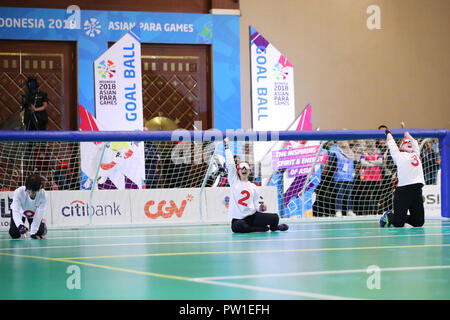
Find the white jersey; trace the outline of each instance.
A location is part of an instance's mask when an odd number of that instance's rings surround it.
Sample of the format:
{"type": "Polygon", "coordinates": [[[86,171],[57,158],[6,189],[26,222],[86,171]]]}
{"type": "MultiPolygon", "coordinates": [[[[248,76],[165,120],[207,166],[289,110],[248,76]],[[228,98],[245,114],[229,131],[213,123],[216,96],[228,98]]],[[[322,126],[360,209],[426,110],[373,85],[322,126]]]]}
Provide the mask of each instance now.
{"type": "Polygon", "coordinates": [[[230,199],[228,213],[228,217],[236,219],[242,219],[250,215],[254,214],[262,201],[262,197],[260,196],[256,185],[248,181],[245,182],[240,180],[237,174],[236,166],[231,151],[227,148],[225,152],[226,158],[226,163],[228,171],[228,180],[231,188],[230,195],[230,199]]]}
{"type": "Polygon", "coordinates": [[[416,140],[412,140],[413,152],[404,152],[400,151],[394,139],[392,139],[387,141],[388,146],[393,159],[397,167],[398,187],[420,183],[425,186],[423,170],[422,164],[420,158],[420,153],[418,144],[416,140]]]}
{"type": "Polygon", "coordinates": [[[21,224],[24,224],[21,218],[33,219],[32,223],[30,227],[30,234],[35,234],[38,230],[41,222],[46,210],[47,201],[47,197],[46,193],[44,189],[40,189],[36,194],[35,199],[31,199],[29,195],[26,190],[25,185],[15,190],[14,192],[12,205],[11,205],[14,223],[15,223],[17,227],[21,224]]]}

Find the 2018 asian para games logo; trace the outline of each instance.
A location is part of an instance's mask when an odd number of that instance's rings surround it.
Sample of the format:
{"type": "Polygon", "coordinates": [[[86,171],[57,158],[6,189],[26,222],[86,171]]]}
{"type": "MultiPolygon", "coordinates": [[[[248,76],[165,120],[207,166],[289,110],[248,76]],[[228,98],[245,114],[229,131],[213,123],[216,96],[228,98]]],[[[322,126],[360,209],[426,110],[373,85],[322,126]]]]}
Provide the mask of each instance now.
{"type": "Polygon", "coordinates": [[[111,79],[114,75],[116,72],[114,62],[110,60],[102,60],[97,67],[97,71],[103,79],[111,79]]]}
{"type": "Polygon", "coordinates": [[[87,20],[86,20],[84,24],[84,28],[86,35],[87,35],[92,38],[101,33],[101,26],[99,21],[95,18],[91,18],[87,20]]]}
{"type": "Polygon", "coordinates": [[[274,73],[273,74],[278,81],[281,80],[286,80],[289,74],[289,68],[291,68],[294,66],[282,55],[281,55],[278,62],[273,68],[274,73]]]}
{"type": "Polygon", "coordinates": [[[210,22],[206,23],[203,28],[197,35],[197,42],[202,43],[210,43],[212,39],[213,35],[213,24],[210,22]]]}

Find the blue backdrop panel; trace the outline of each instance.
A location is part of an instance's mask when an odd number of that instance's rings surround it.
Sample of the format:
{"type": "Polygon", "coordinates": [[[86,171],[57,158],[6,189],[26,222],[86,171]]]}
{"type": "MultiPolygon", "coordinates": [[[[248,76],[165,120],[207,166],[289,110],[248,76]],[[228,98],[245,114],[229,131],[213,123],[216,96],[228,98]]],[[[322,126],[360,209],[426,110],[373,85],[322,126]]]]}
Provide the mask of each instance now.
{"type": "Polygon", "coordinates": [[[94,87],[93,62],[108,48],[108,42],[115,42],[136,25],[139,25],[142,43],[207,44],[212,46],[213,66],[213,89],[214,127],[221,129],[231,128],[236,129],[241,127],[240,59],[239,16],[229,15],[139,12],[80,10],[80,18],[74,29],[69,21],[76,16],[74,12],[61,9],[45,9],[0,7],[0,39],[65,41],[77,41],[79,103],[94,115],[94,87]]]}

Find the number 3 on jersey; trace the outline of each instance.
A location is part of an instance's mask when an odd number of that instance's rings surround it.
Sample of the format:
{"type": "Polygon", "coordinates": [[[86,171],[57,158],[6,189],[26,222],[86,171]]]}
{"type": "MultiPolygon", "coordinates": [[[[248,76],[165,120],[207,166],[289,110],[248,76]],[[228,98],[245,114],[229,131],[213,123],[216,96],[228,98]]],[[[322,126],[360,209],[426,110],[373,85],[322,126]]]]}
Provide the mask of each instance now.
{"type": "Polygon", "coordinates": [[[240,192],[244,196],[239,200],[238,201],[239,204],[244,206],[247,207],[248,205],[245,201],[249,199],[250,197],[250,192],[246,190],[244,190],[240,192]]]}
{"type": "Polygon", "coordinates": [[[417,155],[412,155],[412,160],[411,164],[414,166],[418,166],[419,165],[419,161],[417,155]]]}

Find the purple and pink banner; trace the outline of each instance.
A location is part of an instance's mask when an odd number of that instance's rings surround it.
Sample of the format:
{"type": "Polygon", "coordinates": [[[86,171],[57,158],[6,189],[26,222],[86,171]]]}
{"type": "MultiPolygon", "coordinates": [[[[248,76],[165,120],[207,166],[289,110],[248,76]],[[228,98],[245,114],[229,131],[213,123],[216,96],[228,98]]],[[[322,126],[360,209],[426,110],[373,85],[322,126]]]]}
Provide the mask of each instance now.
{"type": "Polygon", "coordinates": [[[314,146],[303,147],[297,148],[280,150],[272,152],[272,165],[274,170],[287,169],[288,177],[295,177],[308,174],[314,164],[319,164],[326,163],[327,159],[327,154],[325,153],[319,155],[316,162],[317,154],[319,150],[320,146],[316,145],[314,146]]]}
{"type": "MultiPolygon", "coordinates": [[[[289,129],[289,130],[302,131],[309,131],[313,130],[312,123],[312,105],[308,104],[305,108],[300,115],[289,129]]],[[[305,145],[306,141],[287,141],[285,147],[288,148],[294,148],[299,147],[305,145]]]]}

